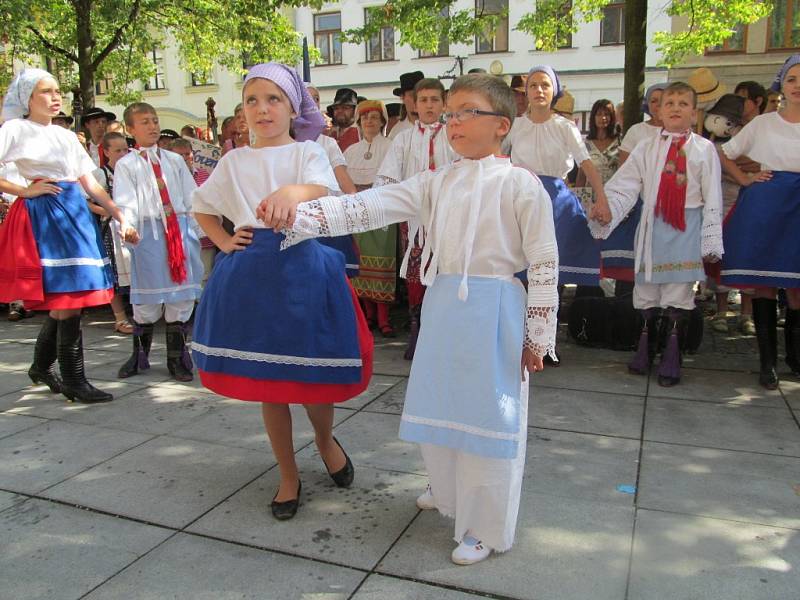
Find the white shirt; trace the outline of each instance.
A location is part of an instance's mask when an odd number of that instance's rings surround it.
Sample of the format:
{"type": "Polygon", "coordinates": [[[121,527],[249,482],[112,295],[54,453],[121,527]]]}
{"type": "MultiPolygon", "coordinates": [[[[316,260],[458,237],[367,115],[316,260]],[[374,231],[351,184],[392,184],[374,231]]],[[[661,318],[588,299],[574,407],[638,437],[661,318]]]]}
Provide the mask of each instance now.
{"type": "Polygon", "coordinates": [[[364,138],[356,144],[352,145],[345,150],[344,157],[348,166],[348,173],[355,184],[371,186],[374,182],[379,168],[392,145],[392,141],[381,135],[377,135],[370,143],[364,138]]]}
{"type": "Polygon", "coordinates": [[[777,112],[758,115],[737,134],[722,146],[722,150],[729,159],[733,160],[744,155],[761,164],[762,169],[766,170],[800,172],[800,123],[791,123],[787,121],[777,112]]]}
{"type": "Polygon", "coordinates": [[[436,169],[451,163],[460,157],[449,144],[445,125],[438,124],[424,125],[419,123],[404,130],[395,138],[378,171],[376,184],[394,183],[404,180],[430,169],[430,141],[433,137],[434,151],[433,156],[436,169]]]}
{"type": "Polygon", "coordinates": [[[99,168],[100,162],[99,145],[90,140],[88,146],[88,153],[92,159],[99,168]]]}
{"type": "Polygon", "coordinates": [[[316,142],[321,145],[326,154],[333,169],[335,169],[340,166],[347,166],[347,162],[336,140],[321,133],[316,142]]]}
{"type": "MultiPolygon", "coordinates": [[[[16,166],[12,161],[7,163],[0,163],[0,177],[12,183],[26,188],[29,184],[26,180],[21,177],[16,166]]],[[[8,202],[12,202],[16,200],[17,196],[10,194],[2,193],[2,200],[8,202]]]]}
{"type": "MultiPolygon", "coordinates": [[[[635,260],[635,269],[638,273],[643,265],[647,281],[652,275],[652,231],[661,177],[671,141],[670,135],[665,133],[639,143],[622,166],[606,184],[605,189],[613,219],[608,225],[602,226],[590,220],[590,229],[595,237],[606,238],[634,207],[641,194],[644,204],[642,214],[636,237],[635,260]]],[[[713,143],[693,132],[683,147],[687,160],[686,208],[704,207],[701,234],[701,252],[703,256],[714,255],[721,258],[723,254],[722,237],[722,206],[721,169],[718,154],[713,143]]]]}
{"type": "Polygon", "coordinates": [[[406,130],[411,128],[414,123],[408,118],[401,121],[397,122],[391,130],[388,136],[387,136],[390,140],[394,140],[399,134],[406,130]]]}
{"type": "Polygon", "coordinates": [[[19,173],[27,181],[39,179],[50,179],[58,181],[76,181],[82,176],[93,172],[97,167],[78,140],[74,133],[56,125],[43,125],[28,119],[12,119],[4,123],[0,130],[0,163],[14,162],[19,173]]]}
{"type": "Polygon", "coordinates": [[[236,230],[244,227],[265,228],[264,222],[256,218],[256,209],[264,198],[282,186],[293,184],[308,184],[325,186],[331,193],[340,191],[327,156],[320,145],[310,140],[276,147],[259,148],[243,147],[228,152],[221,159],[207,181],[193,193],[193,208],[195,212],[229,218],[236,230]]]}
{"type": "MultiPolygon", "coordinates": [[[[122,211],[128,223],[132,224],[141,232],[145,220],[162,220],[166,223],[162,202],[152,165],[150,160],[158,160],[161,166],[163,180],[166,184],[172,206],[176,214],[186,214],[192,211],[191,195],[197,186],[184,160],[180,155],[164,149],[159,149],[156,156],[148,160],[142,157],[138,151],[132,151],[118,161],[114,169],[113,199],[122,211]]],[[[156,153],[155,147],[147,150],[152,154],[156,153]]]]}
{"type": "Polygon", "coordinates": [[[620,150],[630,154],[639,142],[646,139],[653,139],[659,136],[662,127],[653,125],[649,121],[637,123],[631,126],[626,133],[620,145],[620,150]]]}
{"type": "Polygon", "coordinates": [[[544,123],[533,123],[526,115],[515,119],[510,132],[503,144],[504,151],[511,156],[512,163],[525,168],[537,175],[554,177],[564,179],[574,167],[575,161],[579,164],[590,158],[579,131],[573,122],[558,115],[555,115],[544,123]]]}

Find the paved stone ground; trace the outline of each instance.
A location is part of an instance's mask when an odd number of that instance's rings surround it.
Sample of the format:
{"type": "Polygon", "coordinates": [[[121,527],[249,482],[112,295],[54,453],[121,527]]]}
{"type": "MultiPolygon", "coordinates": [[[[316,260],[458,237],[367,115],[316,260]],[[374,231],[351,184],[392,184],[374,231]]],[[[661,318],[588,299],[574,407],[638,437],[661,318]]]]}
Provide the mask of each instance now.
{"type": "Polygon", "coordinates": [[[413,500],[426,484],[418,449],[396,438],[409,364],[402,360],[403,341],[380,343],[372,386],[363,396],[336,408],[336,432],[356,464],[356,482],[349,491],[334,488],[314,450],[310,427],[301,410],[296,410],[295,437],[304,488],[301,510],[293,522],[275,522],[267,508],[277,483],[275,464],[265,439],[258,406],[219,398],[198,386],[171,383],[165,367],[163,333],[157,333],[150,373],[121,382],[114,374],[129,352],[129,338],[111,333],[111,319],[100,311],[84,316],[87,366],[92,381],[116,394],[114,403],[94,407],[68,404],[42,387],[30,387],[25,373],[41,318],[0,325],[0,592],[3,599],[350,599],[464,600],[474,598],[631,600],[706,599],[798,599],[800,593],[800,382],[786,378],[778,392],[764,392],[751,371],[758,363],[753,338],[718,336],[708,331],[701,352],[688,359],[681,386],[662,389],[651,379],[626,374],[627,354],[560,344],[564,365],[535,376],[532,392],[527,466],[516,547],[472,568],[451,564],[451,522],[434,513],[417,511],[413,500]]]}

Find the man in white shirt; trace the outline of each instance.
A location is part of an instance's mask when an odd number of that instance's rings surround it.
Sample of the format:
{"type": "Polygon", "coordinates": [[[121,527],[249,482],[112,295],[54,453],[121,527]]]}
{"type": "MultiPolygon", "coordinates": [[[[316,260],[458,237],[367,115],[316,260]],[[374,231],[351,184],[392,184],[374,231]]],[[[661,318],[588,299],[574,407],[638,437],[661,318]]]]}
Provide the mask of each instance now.
{"type": "Polygon", "coordinates": [[[418,118],[414,96],[414,89],[417,83],[424,79],[424,74],[420,71],[409,72],[402,74],[400,78],[400,87],[394,89],[393,94],[402,100],[405,111],[405,118],[397,123],[391,130],[388,137],[393,140],[398,134],[407,129],[411,128],[418,118]]]}
{"type": "Polygon", "coordinates": [[[88,142],[87,146],[87,150],[92,159],[98,167],[105,166],[106,161],[102,147],[102,139],[106,132],[106,128],[109,121],[113,121],[117,118],[115,114],[104,110],[98,107],[93,107],[86,110],[81,117],[81,126],[87,133],[88,142]]]}

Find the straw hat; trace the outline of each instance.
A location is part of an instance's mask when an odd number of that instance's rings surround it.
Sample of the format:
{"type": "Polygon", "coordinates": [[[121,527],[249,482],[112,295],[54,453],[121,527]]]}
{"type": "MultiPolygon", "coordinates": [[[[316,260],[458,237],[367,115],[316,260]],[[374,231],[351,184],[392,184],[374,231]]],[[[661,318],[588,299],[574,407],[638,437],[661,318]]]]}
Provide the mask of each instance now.
{"type": "Polygon", "coordinates": [[[575,100],[573,96],[565,89],[562,96],[559,98],[553,106],[554,111],[562,115],[568,115],[571,117],[574,112],[575,100]]]}
{"type": "Polygon", "coordinates": [[[705,104],[713,102],[719,99],[726,93],[727,89],[726,85],[720,82],[710,69],[705,67],[701,67],[692,72],[688,79],[688,84],[696,91],[698,103],[705,104]]]}

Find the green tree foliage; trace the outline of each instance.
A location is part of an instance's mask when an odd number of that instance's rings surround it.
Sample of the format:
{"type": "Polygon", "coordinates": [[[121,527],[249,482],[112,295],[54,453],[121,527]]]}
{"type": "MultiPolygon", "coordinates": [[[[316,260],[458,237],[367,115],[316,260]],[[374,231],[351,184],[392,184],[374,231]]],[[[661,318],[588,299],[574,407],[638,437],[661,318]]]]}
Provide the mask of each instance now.
{"type": "Polygon", "coordinates": [[[301,50],[299,36],[283,9],[306,4],[321,6],[320,0],[0,0],[0,38],[6,43],[5,63],[0,66],[6,83],[10,75],[11,60],[15,58],[39,65],[42,57],[48,58],[65,90],[78,84],[85,107],[93,106],[95,81],[109,80],[108,101],[114,104],[124,104],[140,97],[141,83],[155,74],[155,65],[148,55],[154,47],[161,47],[168,34],[176,40],[182,68],[193,73],[210,73],[216,63],[232,71],[243,71],[243,64],[266,60],[278,60],[292,64],[299,60],[301,50]]]}

